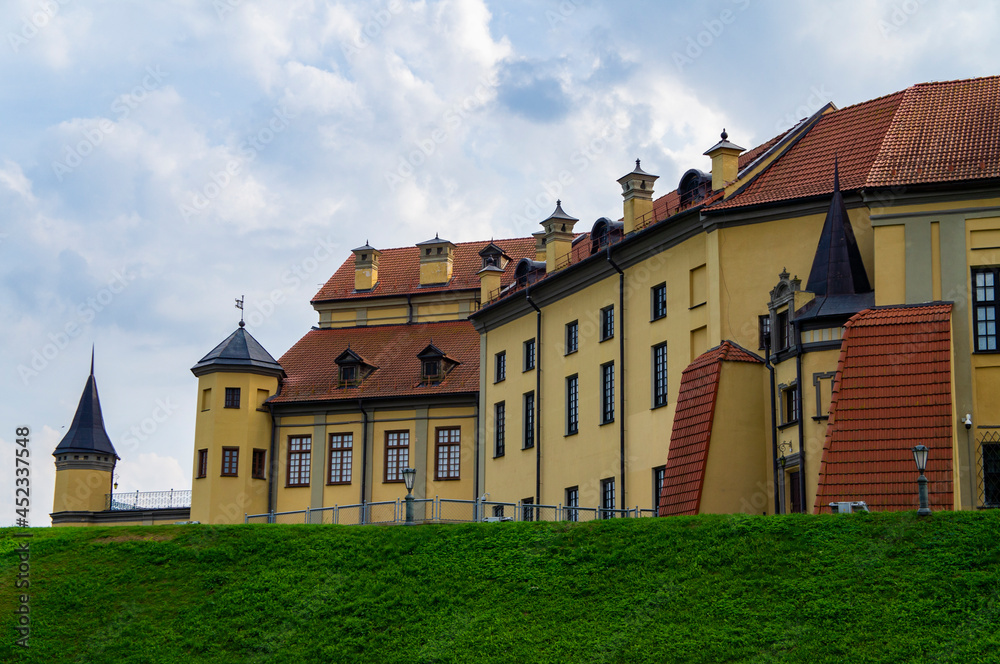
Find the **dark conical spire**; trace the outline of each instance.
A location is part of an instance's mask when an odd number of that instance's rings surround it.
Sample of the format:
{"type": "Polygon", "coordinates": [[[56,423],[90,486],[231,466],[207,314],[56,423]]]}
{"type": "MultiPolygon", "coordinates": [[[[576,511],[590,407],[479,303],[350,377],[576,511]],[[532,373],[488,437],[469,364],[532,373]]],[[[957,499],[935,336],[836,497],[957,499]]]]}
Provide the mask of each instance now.
{"type": "Polygon", "coordinates": [[[872,291],[870,284],[840,189],[839,180],[839,167],[835,159],[834,190],[832,200],[824,224],[806,287],[806,290],[819,296],[860,294],[872,291]]]}
{"type": "Polygon", "coordinates": [[[244,371],[267,375],[283,375],[283,368],[241,324],[239,328],[199,361],[191,370],[197,376],[216,371],[244,371]]]}
{"type": "Polygon", "coordinates": [[[58,455],[66,453],[106,454],[118,458],[116,451],[105,429],[94,372],[94,352],[92,348],[91,370],[82,394],[72,423],[69,430],[57,446],[53,454],[58,455]]]}

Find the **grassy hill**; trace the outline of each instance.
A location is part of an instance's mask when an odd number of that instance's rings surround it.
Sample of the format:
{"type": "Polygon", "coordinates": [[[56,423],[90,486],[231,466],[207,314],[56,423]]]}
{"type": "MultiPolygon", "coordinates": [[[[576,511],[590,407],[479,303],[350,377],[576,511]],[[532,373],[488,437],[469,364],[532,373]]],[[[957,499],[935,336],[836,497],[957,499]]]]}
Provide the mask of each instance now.
{"type": "Polygon", "coordinates": [[[940,513],[919,521],[913,513],[827,516],[703,516],[568,524],[521,523],[368,527],[308,526],[178,526],[34,530],[31,541],[31,639],[28,651],[14,646],[15,577],[17,565],[11,528],[0,532],[0,662],[513,662],[961,662],[1000,662],[1000,512],[940,513]]]}

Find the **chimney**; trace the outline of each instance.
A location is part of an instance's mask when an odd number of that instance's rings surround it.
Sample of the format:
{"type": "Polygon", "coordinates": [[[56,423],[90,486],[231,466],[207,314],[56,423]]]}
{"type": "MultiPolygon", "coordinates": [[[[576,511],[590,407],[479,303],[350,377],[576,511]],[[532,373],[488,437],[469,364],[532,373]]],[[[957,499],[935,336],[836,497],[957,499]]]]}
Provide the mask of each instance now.
{"type": "Polygon", "coordinates": [[[440,239],[437,234],[434,239],[422,242],[416,245],[419,251],[420,269],[420,286],[441,285],[448,283],[452,276],[455,245],[449,241],[440,239]]]}
{"type": "Polygon", "coordinates": [[[378,271],[380,252],[366,242],[366,244],[353,250],[355,258],[355,291],[367,291],[372,289],[377,285],[378,279],[378,271]]]}
{"type": "Polygon", "coordinates": [[[653,185],[659,177],[648,173],[641,169],[639,159],[637,159],[635,169],[617,180],[622,185],[622,195],[624,199],[624,233],[628,234],[636,230],[637,221],[643,226],[653,221],[651,217],[653,208],[653,185]]]}
{"type": "Polygon", "coordinates": [[[479,271],[478,275],[480,279],[480,303],[485,304],[491,299],[491,295],[495,295],[499,291],[503,270],[497,266],[492,264],[488,264],[479,271]]]}
{"type": "Polygon", "coordinates": [[[573,228],[578,219],[566,214],[561,207],[561,201],[557,199],[557,204],[555,209],[548,218],[541,222],[544,230],[544,258],[546,265],[546,273],[550,273],[567,265],[566,257],[570,254],[574,237],[573,228]]]}
{"type": "Polygon", "coordinates": [[[535,256],[534,260],[537,262],[543,262],[546,260],[545,233],[544,231],[538,231],[531,234],[535,241],[535,256]]]}
{"type": "Polygon", "coordinates": [[[704,153],[712,159],[712,190],[717,191],[723,189],[729,184],[735,181],[738,176],[738,158],[745,149],[728,141],[728,135],[724,128],[721,134],[721,141],[704,153]]]}

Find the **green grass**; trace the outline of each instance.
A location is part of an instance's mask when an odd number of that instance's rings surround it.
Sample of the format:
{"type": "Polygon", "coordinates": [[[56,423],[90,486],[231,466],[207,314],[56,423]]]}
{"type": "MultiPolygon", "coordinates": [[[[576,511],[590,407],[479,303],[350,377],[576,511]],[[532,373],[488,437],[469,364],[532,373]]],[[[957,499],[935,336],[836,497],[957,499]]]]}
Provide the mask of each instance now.
{"type": "Polygon", "coordinates": [[[15,560],[11,528],[0,531],[0,662],[457,662],[706,662],[997,662],[1000,655],[1000,512],[940,513],[920,521],[913,513],[828,516],[705,516],[563,524],[521,523],[371,527],[309,526],[183,526],[35,529],[31,541],[31,639],[28,651],[14,646],[15,560]]]}

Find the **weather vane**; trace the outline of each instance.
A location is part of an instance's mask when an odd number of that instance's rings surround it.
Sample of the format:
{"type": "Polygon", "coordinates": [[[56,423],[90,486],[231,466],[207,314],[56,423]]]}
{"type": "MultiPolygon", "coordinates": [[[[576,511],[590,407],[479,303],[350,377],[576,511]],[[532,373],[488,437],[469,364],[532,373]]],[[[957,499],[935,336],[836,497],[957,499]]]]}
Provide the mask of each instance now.
{"type": "Polygon", "coordinates": [[[241,328],[245,326],[245,323],[243,318],[244,302],[244,296],[240,295],[242,297],[235,300],[235,307],[241,311],[241,318],[239,324],[241,328]]]}

